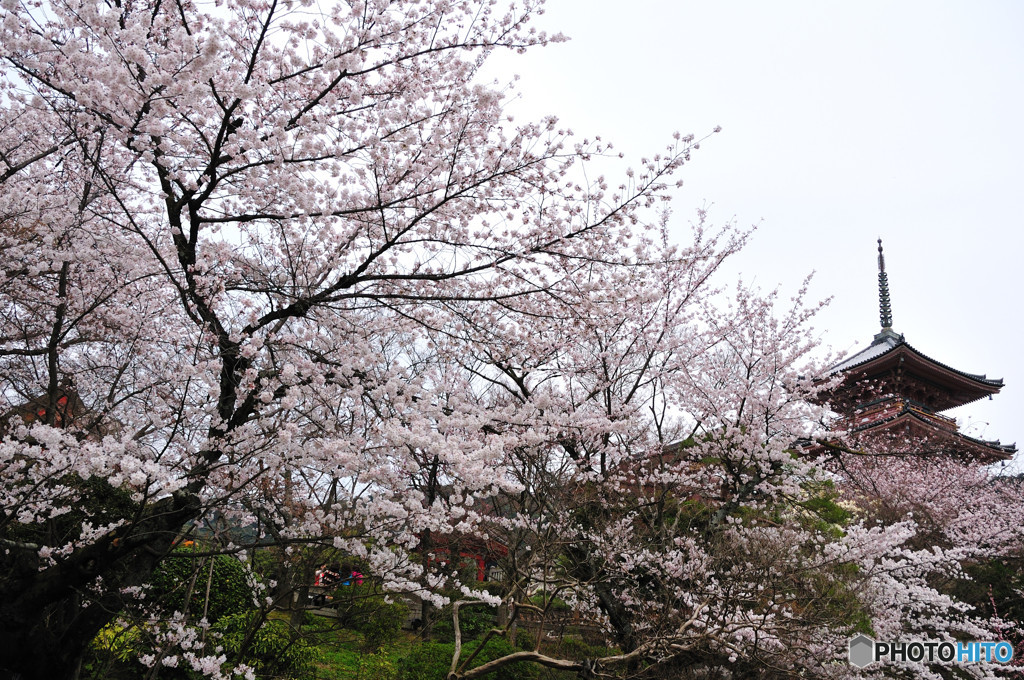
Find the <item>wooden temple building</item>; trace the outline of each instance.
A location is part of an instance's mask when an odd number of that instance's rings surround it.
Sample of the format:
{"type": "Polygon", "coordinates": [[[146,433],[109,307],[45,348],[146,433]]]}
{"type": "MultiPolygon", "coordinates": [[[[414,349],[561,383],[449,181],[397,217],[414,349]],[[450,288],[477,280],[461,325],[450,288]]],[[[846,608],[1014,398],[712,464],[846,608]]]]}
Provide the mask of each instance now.
{"type": "Polygon", "coordinates": [[[875,335],[871,344],[831,368],[829,374],[842,376],[840,384],[831,390],[826,397],[832,408],[844,418],[836,427],[846,431],[854,441],[871,441],[875,448],[904,447],[922,454],[938,453],[957,456],[983,463],[990,463],[1008,459],[1017,451],[1015,445],[973,438],[960,432],[956,420],[941,414],[946,410],[992,396],[1001,390],[1004,381],[958,370],[931,358],[907,343],[903,335],[894,331],[887,276],[880,238],[878,244],[878,277],[881,331],[875,335]]]}
{"type": "Polygon", "coordinates": [[[68,428],[82,426],[87,419],[88,411],[69,378],[61,381],[52,395],[48,392],[40,394],[0,415],[0,439],[6,434],[12,422],[18,422],[12,419],[18,418],[27,425],[34,423],[48,423],[58,428],[68,428]]]}

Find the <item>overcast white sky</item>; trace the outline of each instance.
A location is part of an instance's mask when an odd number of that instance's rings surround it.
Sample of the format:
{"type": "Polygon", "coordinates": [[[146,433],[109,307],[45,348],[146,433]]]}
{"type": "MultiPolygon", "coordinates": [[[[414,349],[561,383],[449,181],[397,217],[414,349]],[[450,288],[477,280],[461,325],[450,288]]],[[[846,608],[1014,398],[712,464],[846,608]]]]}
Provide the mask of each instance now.
{"type": "Polygon", "coordinates": [[[712,220],[760,225],[756,237],[730,270],[764,287],[794,292],[806,274],[815,271],[813,298],[835,297],[817,323],[825,345],[850,352],[868,345],[879,328],[876,273],[876,238],[884,238],[895,326],[916,349],[957,369],[1005,379],[1006,387],[994,399],[952,411],[974,436],[1024,444],[1024,374],[1022,280],[1024,260],[1024,2],[825,1],[549,0],[547,13],[534,25],[572,40],[521,56],[501,56],[490,69],[503,78],[518,72],[521,98],[513,107],[519,116],[554,114],[581,136],[600,134],[634,161],[663,149],[674,131],[702,136],[719,124],[724,130],[704,143],[682,175],[685,183],[672,207],[681,239],[697,205],[710,204],[712,220]]]}

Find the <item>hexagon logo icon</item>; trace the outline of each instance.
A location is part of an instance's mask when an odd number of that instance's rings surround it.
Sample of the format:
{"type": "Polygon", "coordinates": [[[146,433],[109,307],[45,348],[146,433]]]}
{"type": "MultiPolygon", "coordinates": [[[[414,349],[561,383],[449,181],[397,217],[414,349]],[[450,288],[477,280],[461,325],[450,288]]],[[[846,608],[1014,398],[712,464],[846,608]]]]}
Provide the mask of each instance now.
{"type": "Polygon", "coordinates": [[[854,666],[858,668],[863,668],[873,662],[874,640],[863,634],[860,634],[850,640],[849,645],[849,662],[854,666]]]}

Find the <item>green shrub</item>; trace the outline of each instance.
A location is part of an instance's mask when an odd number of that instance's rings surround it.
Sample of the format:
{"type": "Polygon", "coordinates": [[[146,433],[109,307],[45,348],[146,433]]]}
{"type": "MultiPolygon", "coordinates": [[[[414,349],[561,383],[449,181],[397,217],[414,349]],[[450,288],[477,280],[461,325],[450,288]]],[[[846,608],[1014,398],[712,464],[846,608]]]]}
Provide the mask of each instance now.
{"type": "MultiPolygon", "coordinates": [[[[530,662],[517,662],[503,667],[486,677],[498,680],[529,680],[535,678],[539,675],[539,666],[530,662]]],[[[474,659],[470,667],[476,667],[488,662],[520,651],[512,646],[505,638],[492,638],[474,659]]],[[[480,641],[473,641],[463,645],[462,659],[468,658],[480,645],[480,641]]]]}
{"type": "Polygon", "coordinates": [[[359,665],[359,677],[369,680],[396,680],[398,671],[395,664],[383,650],[380,650],[375,653],[361,657],[359,665]]]}
{"type": "Polygon", "coordinates": [[[137,627],[111,623],[101,629],[91,642],[83,657],[80,677],[84,680],[95,678],[111,679],[116,678],[141,678],[143,669],[135,660],[150,647],[137,627]]]}
{"type": "MultiPolygon", "coordinates": [[[[463,606],[459,609],[460,627],[463,642],[481,637],[496,625],[496,612],[493,608],[481,605],[477,605],[469,607],[463,606]]],[[[450,607],[444,609],[440,617],[433,625],[432,632],[434,639],[440,642],[454,643],[454,627],[450,607]]]]}
{"type": "Polygon", "coordinates": [[[211,624],[226,616],[242,613],[252,608],[254,594],[248,580],[245,566],[236,558],[226,555],[194,557],[195,547],[179,547],[163,560],[154,572],[150,596],[167,612],[185,611],[186,604],[185,599],[191,585],[191,594],[187,606],[190,617],[199,620],[205,609],[207,619],[211,624]],[[207,587],[209,582],[209,604],[206,603],[207,587]],[[212,564],[212,582],[210,570],[212,564]]]}
{"type": "Polygon", "coordinates": [[[364,635],[364,646],[367,650],[376,651],[397,638],[406,619],[407,609],[405,605],[400,603],[385,604],[371,616],[368,621],[357,629],[364,635]]]}
{"type": "Polygon", "coordinates": [[[445,680],[450,667],[452,656],[454,652],[454,645],[434,642],[425,642],[413,649],[407,657],[400,659],[397,665],[397,680],[445,680]]]}
{"type": "Polygon", "coordinates": [[[303,613],[302,629],[304,633],[315,635],[327,633],[338,628],[338,624],[335,619],[314,614],[311,612],[307,611],[303,613]]]}
{"type": "Polygon", "coordinates": [[[408,606],[402,601],[387,602],[385,596],[374,588],[371,584],[343,586],[335,591],[333,601],[337,609],[339,623],[342,627],[361,632],[364,637],[364,648],[368,651],[375,651],[397,638],[408,614],[408,606]]]}
{"type": "Polygon", "coordinates": [[[242,649],[243,643],[258,619],[255,611],[222,617],[211,629],[212,633],[220,637],[220,642],[232,663],[244,663],[254,668],[262,677],[281,676],[294,678],[310,676],[318,657],[317,650],[296,635],[285,621],[276,619],[264,620],[246,648],[242,649]]]}
{"type": "Polygon", "coordinates": [[[91,643],[92,649],[100,653],[104,653],[120,661],[128,661],[138,656],[143,644],[140,633],[138,628],[134,626],[128,627],[115,623],[111,623],[103,627],[91,643]]]}
{"type": "Polygon", "coordinates": [[[536,606],[542,608],[547,607],[547,611],[553,613],[560,612],[562,613],[571,611],[571,607],[562,599],[542,591],[537,593],[530,597],[530,602],[536,606]]]}
{"type": "Polygon", "coordinates": [[[581,661],[585,659],[590,659],[601,658],[614,655],[619,651],[605,646],[591,645],[580,638],[569,636],[565,636],[560,642],[558,646],[558,651],[559,655],[572,660],[581,661]]]}
{"type": "Polygon", "coordinates": [[[536,633],[524,627],[520,627],[516,635],[516,641],[515,639],[517,649],[523,651],[532,651],[537,649],[537,645],[538,637],[536,633]]]}
{"type": "MultiPolygon", "coordinates": [[[[426,642],[412,650],[410,655],[399,661],[398,666],[397,680],[445,680],[450,668],[454,648],[454,644],[426,642]]],[[[538,676],[538,666],[528,662],[517,662],[502,667],[487,676],[490,680],[530,680],[538,676]]],[[[502,638],[490,640],[474,659],[469,668],[474,668],[518,651],[502,638]]],[[[480,641],[472,641],[462,646],[461,660],[467,659],[480,645],[480,641]]]]}

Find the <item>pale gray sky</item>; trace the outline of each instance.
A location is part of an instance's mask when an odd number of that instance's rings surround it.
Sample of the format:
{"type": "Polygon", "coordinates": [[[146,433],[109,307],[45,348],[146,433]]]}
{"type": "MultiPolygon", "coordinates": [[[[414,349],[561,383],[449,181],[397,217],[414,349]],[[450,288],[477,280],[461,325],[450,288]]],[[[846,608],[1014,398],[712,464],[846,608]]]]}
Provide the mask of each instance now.
{"type": "Polygon", "coordinates": [[[580,136],[601,134],[634,162],[663,149],[674,131],[702,136],[719,124],[724,128],[694,155],[672,209],[681,236],[696,207],[708,203],[712,220],[760,225],[756,237],[730,270],[764,287],[793,292],[806,274],[814,270],[813,298],[835,297],[816,325],[833,349],[853,351],[868,344],[878,329],[875,239],[884,238],[895,329],[920,351],[957,369],[1005,379],[1001,395],[950,413],[963,420],[969,434],[1024,445],[1024,305],[1021,301],[1024,234],[1024,3],[1012,1],[761,1],[550,0],[546,14],[534,25],[572,40],[524,55],[499,57],[488,71],[502,78],[519,73],[517,116],[531,118],[554,113],[580,136]]]}

